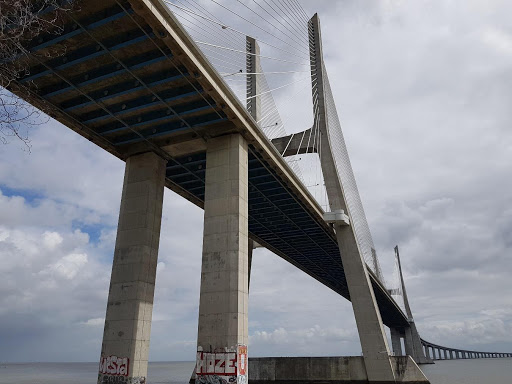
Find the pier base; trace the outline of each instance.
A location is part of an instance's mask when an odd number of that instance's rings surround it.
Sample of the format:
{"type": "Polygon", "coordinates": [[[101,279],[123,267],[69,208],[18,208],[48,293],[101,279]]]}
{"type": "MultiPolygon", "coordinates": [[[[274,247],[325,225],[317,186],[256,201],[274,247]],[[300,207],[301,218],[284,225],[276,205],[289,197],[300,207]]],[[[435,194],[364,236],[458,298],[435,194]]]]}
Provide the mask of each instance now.
{"type": "Polygon", "coordinates": [[[353,357],[287,357],[253,358],[249,359],[249,384],[383,384],[392,383],[415,384],[419,383],[426,384],[430,383],[410,356],[401,356],[389,357],[396,373],[396,379],[392,381],[369,381],[363,357],[357,356],[353,357]]]}

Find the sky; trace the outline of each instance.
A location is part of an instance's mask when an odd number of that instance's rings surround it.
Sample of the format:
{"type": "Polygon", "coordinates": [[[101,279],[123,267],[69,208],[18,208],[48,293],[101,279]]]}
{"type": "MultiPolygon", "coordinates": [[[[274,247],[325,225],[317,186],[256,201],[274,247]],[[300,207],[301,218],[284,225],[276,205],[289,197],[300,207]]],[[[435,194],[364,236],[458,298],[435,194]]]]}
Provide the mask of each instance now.
{"type": "MultiPolygon", "coordinates": [[[[512,5],[509,1],[424,1],[317,0],[300,2],[309,14],[320,13],[325,61],[358,186],[382,268],[390,281],[393,267],[393,246],[399,244],[406,286],[420,336],[430,342],[462,349],[512,352],[512,176],[512,108],[512,28],[509,21],[512,5]]],[[[97,361],[99,356],[125,163],[52,120],[29,131],[31,151],[15,140],[0,147],[0,361],[97,361]]],[[[351,303],[265,249],[254,250],[249,309],[250,355],[255,356],[300,356],[355,355],[361,354],[351,303]]],[[[165,193],[151,339],[150,361],[193,360],[195,356],[199,295],[203,211],[167,189],[165,193]]],[[[301,130],[300,115],[293,110],[289,114],[290,132],[301,130]]],[[[275,94],[278,103],[286,104],[286,93],[275,94]]]]}

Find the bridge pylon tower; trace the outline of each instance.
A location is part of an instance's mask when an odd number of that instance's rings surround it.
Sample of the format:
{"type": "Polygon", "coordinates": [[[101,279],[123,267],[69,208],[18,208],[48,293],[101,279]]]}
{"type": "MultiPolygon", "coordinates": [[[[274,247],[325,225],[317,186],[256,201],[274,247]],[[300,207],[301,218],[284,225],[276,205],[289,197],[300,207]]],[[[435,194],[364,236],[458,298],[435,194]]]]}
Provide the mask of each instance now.
{"type": "Polygon", "coordinates": [[[391,329],[392,344],[395,354],[401,354],[401,345],[400,338],[403,336],[406,354],[411,356],[417,364],[433,364],[433,361],[424,351],[420,336],[415,323],[408,299],[403,276],[400,258],[398,244],[394,249],[397,262],[401,288],[407,317],[408,318],[409,326],[401,329],[391,329]]]}
{"type": "MultiPolygon", "coordinates": [[[[279,152],[287,157],[289,151],[294,154],[318,152],[328,200],[330,212],[326,212],[326,220],[334,226],[347,283],[363,353],[364,361],[369,383],[393,383],[402,381],[399,370],[391,357],[382,319],[361,247],[360,246],[349,202],[346,189],[357,188],[353,179],[344,184],[342,178],[343,176],[336,161],[334,152],[342,148],[334,148],[339,143],[341,128],[337,127],[340,131],[334,134],[330,131],[330,123],[336,126],[339,122],[336,111],[328,110],[326,95],[330,90],[323,58],[321,34],[319,17],[316,13],[308,23],[309,33],[310,56],[314,118],[313,127],[300,133],[272,140],[279,152]],[[319,137],[312,146],[299,139],[310,130],[319,131],[319,137]]],[[[371,259],[375,268],[375,274],[382,279],[373,247],[371,259]]],[[[420,369],[411,361],[416,376],[426,379],[420,369]]],[[[413,322],[404,332],[408,332],[419,337],[413,322]]],[[[412,349],[406,354],[412,357],[421,355],[419,350],[412,349]]],[[[352,174],[351,168],[345,175],[352,174]]],[[[406,340],[414,340],[412,336],[406,340]]],[[[346,166],[350,167],[348,160],[346,166]]],[[[393,338],[394,344],[397,338],[393,338]]]]}
{"type": "Polygon", "coordinates": [[[333,222],[338,243],[359,335],[369,382],[395,382],[395,368],[390,359],[390,352],[383,324],[365,263],[357,242],[353,226],[349,224],[350,218],[350,213],[347,207],[346,197],[333,154],[328,129],[328,116],[325,97],[325,87],[326,75],[323,60],[322,44],[319,18],[316,13],[309,22],[310,36],[310,54],[311,72],[313,87],[313,104],[315,100],[315,92],[318,113],[315,114],[314,126],[318,126],[320,133],[320,144],[319,152],[321,166],[331,212],[336,212],[348,217],[348,221],[338,220],[333,222]]]}

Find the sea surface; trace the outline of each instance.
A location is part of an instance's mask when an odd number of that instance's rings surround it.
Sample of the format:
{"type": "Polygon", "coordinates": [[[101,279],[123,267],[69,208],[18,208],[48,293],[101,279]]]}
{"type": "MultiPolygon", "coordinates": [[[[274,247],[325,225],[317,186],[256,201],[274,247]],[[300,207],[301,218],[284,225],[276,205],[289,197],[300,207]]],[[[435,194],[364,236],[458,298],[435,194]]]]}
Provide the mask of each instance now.
{"type": "MultiPolygon", "coordinates": [[[[0,363],[0,384],[96,384],[98,363],[0,363]]],[[[440,361],[433,365],[425,365],[421,367],[432,384],[512,384],[512,358],[506,359],[484,359],[440,361]]],[[[151,362],[148,369],[148,384],[187,384],[194,366],[194,362],[151,362]]]]}

